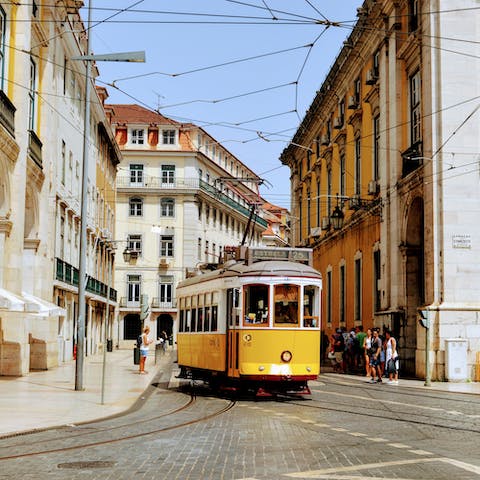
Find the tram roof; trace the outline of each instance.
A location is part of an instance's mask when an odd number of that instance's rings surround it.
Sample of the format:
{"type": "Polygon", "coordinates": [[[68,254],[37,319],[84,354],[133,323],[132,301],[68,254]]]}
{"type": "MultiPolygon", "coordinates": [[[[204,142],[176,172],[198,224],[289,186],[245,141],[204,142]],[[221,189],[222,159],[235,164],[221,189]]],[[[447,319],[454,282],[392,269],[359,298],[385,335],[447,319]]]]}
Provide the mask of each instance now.
{"type": "Polygon", "coordinates": [[[249,264],[239,262],[224,266],[217,270],[205,272],[180,282],[178,286],[181,287],[191,285],[213,279],[237,276],[241,277],[254,276],[270,276],[293,277],[306,277],[321,280],[322,276],[320,272],[308,265],[296,262],[286,261],[273,261],[261,261],[249,264]]]}

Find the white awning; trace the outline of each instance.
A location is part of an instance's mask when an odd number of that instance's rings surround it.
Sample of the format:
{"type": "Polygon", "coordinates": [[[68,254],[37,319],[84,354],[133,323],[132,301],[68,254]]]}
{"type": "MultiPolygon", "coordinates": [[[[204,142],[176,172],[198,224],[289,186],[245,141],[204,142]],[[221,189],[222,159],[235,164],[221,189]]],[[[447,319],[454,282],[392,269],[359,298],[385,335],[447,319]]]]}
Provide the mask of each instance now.
{"type": "Polygon", "coordinates": [[[42,299],[33,295],[29,294],[25,292],[21,292],[25,301],[25,311],[38,314],[42,316],[66,316],[66,310],[58,306],[51,302],[42,299]]]}
{"type": "Polygon", "coordinates": [[[10,311],[14,311],[21,312],[25,311],[25,301],[19,296],[5,289],[0,288],[0,310],[5,309],[10,311]]]}

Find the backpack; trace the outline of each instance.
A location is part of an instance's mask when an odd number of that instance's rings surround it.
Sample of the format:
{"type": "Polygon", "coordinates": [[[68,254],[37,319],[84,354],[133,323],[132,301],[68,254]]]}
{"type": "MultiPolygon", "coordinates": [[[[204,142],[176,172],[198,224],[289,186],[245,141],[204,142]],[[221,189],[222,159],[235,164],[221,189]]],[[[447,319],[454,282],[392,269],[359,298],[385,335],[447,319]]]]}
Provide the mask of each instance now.
{"type": "Polygon", "coordinates": [[[137,337],[137,341],[136,344],[137,348],[140,348],[143,343],[143,336],[142,334],[137,337]]]}

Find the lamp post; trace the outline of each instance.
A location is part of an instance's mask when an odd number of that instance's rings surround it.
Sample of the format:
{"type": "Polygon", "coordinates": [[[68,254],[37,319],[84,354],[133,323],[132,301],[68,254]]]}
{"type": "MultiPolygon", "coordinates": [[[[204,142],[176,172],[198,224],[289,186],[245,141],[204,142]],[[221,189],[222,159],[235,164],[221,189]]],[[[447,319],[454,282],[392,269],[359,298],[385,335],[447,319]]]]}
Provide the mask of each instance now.
{"type": "MultiPolygon", "coordinates": [[[[75,380],[75,390],[83,390],[84,340],[85,334],[86,294],[86,283],[87,279],[86,270],[87,235],[86,231],[87,223],[88,161],[88,157],[90,122],[91,68],[91,62],[104,61],[145,62],[145,52],[132,52],[101,55],[94,55],[90,54],[91,46],[91,35],[87,32],[87,38],[86,55],[72,57],[71,60],[85,62],[85,84],[83,142],[82,173],[81,196],[81,222],[80,237],[79,270],[78,302],[79,306],[77,322],[77,350],[75,380]]],[[[90,0],[88,8],[88,19],[86,32],[90,31],[92,24],[92,0],[90,0]]]]}

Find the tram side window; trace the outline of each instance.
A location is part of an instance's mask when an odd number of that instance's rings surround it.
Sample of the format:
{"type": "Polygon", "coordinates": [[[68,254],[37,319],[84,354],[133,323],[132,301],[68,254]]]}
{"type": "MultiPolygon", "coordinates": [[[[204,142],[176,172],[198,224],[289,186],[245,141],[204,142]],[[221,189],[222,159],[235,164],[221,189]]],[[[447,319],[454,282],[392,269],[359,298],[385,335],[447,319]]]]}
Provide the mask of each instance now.
{"type": "Polygon", "coordinates": [[[311,285],[308,285],[304,287],[304,327],[314,328],[319,326],[319,287],[311,285]]]}
{"type": "Polygon", "coordinates": [[[204,312],[203,308],[199,308],[198,310],[197,321],[197,330],[198,332],[203,331],[204,316],[204,312]]]}
{"type": "Polygon", "coordinates": [[[205,307],[204,327],[204,331],[207,332],[210,330],[210,307],[205,307]]]}
{"type": "Polygon", "coordinates": [[[218,331],[218,307],[217,305],[213,305],[211,309],[211,331],[214,332],[218,331]]]}
{"type": "Polygon", "coordinates": [[[184,310],[180,310],[179,328],[179,332],[183,332],[184,330],[184,310]]]}
{"type": "Polygon", "coordinates": [[[192,332],[196,331],[196,309],[192,309],[191,314],[191,330],[192,332]]]}
{"type": "Polygon", "coordinates": [[[274,296],[275,307],[274,314],[274,321],[277,326],[298,326],[299,322],[299,289],[298,285],[286,284],[275,285],[274,296]]]}
{"type": "Polygon", "coordinates": [[[192,311],[188,310],[186,312],[186,317],[185,332],[189,332],[190,330],[191,312],[192,311]]]}
{"type": "Polygon", "coordinates": [[[268,316],[269,306],[269,289],[268,285],[246,285],[244,288],[244,324],[248,325],[253,324],[268,325],[269,320],[268,316]]]}

